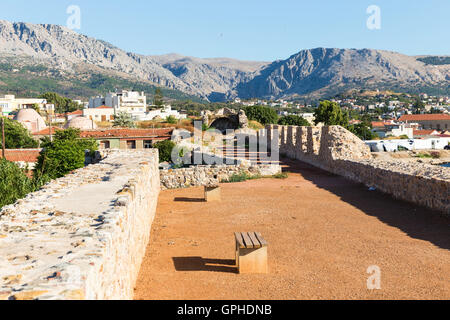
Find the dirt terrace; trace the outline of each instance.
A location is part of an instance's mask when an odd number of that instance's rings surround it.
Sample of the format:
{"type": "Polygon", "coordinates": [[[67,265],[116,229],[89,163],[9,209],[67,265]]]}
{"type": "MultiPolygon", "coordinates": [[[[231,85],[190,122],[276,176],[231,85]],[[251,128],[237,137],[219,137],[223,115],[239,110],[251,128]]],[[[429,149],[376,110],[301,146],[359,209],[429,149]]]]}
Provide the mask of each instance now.
{"type": "Polygon", "coordinates": [[[135,299],[450,299],[450,220],[435,212],[393,199],[388,196],[302,163],[285,162],[286,170],[291,172],[287,180],[265,179],[222,185],[222,203],[202,203],[203,190],[199,188],[165,191],[161,193],[152,233],[135,291],[135,299]],[[235,231],[260,231],[269,243],[269,275],[238,275],[234,266],[234,235],[235,231]],[[372,265],[381,267],[381,290],[367,290],[367,268],[372,265]]]}

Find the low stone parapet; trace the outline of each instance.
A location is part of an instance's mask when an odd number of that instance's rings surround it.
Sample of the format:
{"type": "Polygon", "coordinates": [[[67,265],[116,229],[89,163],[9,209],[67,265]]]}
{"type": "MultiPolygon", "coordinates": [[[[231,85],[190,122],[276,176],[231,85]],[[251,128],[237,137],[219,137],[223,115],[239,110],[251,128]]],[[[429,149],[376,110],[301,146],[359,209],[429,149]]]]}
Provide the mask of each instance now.
{"type": "Polygon", "coordinates": [[[151,227],[155,212],[160,188],[157,149],[145,151],[118,151],[110,153],[100,163],[77,170],[62,178],[52,181],[39,190],[12,205],[4,207],[0,212],[0,299],[133,299],[133,290],[149,238],[151,227]]]}
{"type": "Polygon", "coordinates": [[[276,164],[262,165],[246,165],[244,162],[239,165],[201,165],[184,168],[164,170],[160,170],[161,190],[183,188],[207,185],[211,180],[228,181],[233,175],[238,174],[245,173],[250,176],[269,176],[281,173],[282,170],[280,165],[276,164]]]}

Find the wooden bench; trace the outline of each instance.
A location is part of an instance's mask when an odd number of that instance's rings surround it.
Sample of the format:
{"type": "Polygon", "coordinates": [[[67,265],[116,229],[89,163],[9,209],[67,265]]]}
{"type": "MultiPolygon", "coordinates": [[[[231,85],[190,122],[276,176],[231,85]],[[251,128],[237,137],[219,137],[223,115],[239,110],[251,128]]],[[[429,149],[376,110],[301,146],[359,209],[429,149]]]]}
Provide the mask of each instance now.
{"type": "Polygon", "coordinates": [[[259,232],[235,232],[236,248],[236,265],[238,269],[240,274],[251,273],[257,274],[262,273],[268,273],[267,254],[267,243],[259,232]]]}

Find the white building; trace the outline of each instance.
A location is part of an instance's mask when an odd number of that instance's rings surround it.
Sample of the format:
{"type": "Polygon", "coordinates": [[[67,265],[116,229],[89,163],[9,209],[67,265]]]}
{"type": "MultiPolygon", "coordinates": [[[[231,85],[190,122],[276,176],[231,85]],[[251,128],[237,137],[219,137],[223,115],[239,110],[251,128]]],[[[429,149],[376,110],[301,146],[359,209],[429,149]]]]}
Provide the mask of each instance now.
{"type": "Polygon", "coordinates": [[[88,108],[83,110],[82,112],[82,116],[91,120],[98,122],[113,121],[115,113],[114,112],[114,108],[106,106],[100,106],[96,108],[88,108]]]}
{"type": "MultiPolygon", "coordinates": [[[[179,120],[182,119],[186,119],[188,115],[180,113],[176,110],[172,110],[171,106],[167,105],[162,108],[150,110],[150,111],[143,114],[137,114],[135,118],[135,116],[133,116],[136,120],[145,121],[150,120],[154,120],[159,118],[163,120],[165,120],[170,116],[171,116],[179,120]]],[[[155,107],[157,106],[153,106],[151,107],[155,107]]]]}
{"type": "Polygon", "coordinates": [[[105,97],[100,96],[96,97],[90,99],[89,104],[89,108],[97,108],[103,106],[114,108],[115,113],[124,112],[130,113],[132,115],[146,112],[147,105],[146,101],[146,97],[143,92],[139,92],[123,90],[112,93],[108,93],[105,97]]]}
{"type": "Polygon", "coordinates": [[[17,110],[31,108],[36,105],[43,110],[47,110],[46,106],[48,101],[45,99],[39,99],[21,98],[17,98],[13,95],[5,95],[4,97],[0,97],[0,113],[3,115],[7,115],[17,110]]]}

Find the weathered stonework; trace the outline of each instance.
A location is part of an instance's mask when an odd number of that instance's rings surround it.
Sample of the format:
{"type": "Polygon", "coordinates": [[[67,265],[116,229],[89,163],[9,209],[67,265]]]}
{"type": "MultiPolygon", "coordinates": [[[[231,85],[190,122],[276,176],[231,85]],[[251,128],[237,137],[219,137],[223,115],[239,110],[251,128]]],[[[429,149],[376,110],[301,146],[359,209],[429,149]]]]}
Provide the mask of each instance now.
{"type": "Polygon", "coordinates": [[[160,172],[161,190],[183,188],[198,186],[203,186],[211,184],[211,181],[227,181],[235,174],[245,173],[251,176],[270,176],[281,172],[281,167],[278,165],[247,165],[244,163],[237,165],[210,165],[192,166],[188,168],[161,170],[160,172]]]}
{"type": "Polygon", "coordinates": [[[86,167],[64,177],[51,182],[38,191],[12,205],[4,207],[0,212],[0,299],[133,299],[133,290],[149,238],[152,221],[155,213],[160,186],[158,164],[158,154],[156,148],[145,151],[117,151],[109,153],[106,159],[97,164],[86,167]]]}
{"type": "Polygon", "coordinates": [[[399,199],[411,202],[450,214],[450,169],[421,163],[407,163],[400,161],[382,161],[373,159],[369,148],[357,137],[347,130],[339,126],[309,127],[302,127],[270,125],[266,127],[267,133],[265,137],[270,141],[275,136],[275,130],[279,130],[279,153],[290,158],[300,160],[320,168],[343,176],[390,194],[399,199]]]}

